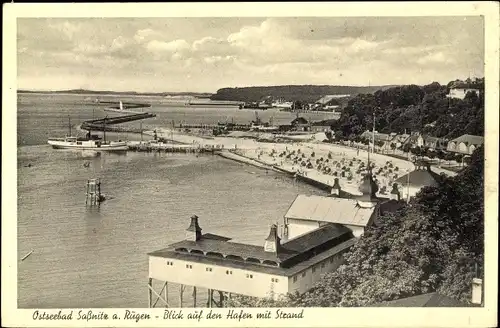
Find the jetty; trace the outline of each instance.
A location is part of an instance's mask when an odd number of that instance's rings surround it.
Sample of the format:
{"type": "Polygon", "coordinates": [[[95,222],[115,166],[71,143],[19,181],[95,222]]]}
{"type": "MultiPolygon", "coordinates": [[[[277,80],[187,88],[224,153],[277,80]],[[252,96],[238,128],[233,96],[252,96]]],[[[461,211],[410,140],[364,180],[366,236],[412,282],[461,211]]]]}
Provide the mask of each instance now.
{"type": "Polygon", "coordinates": [[[146,152],[155,152],[178,153],[214,153],[222,150],[224,146],[220,145],[206,145],[204,146],[196,144],[176,144],[172,143],[152,142],[131,141],[126,144],[129,148],[129,151],[146,152]]]}
{"type": "Polygon", "coordinates": [[[228,130],[229,131],[246,131],[250,130],[251,126],[252,125],[246,124],[225,123],[211,124],[202,124],[200,123],[188,124],[181,123],[177,125],[174,125],[174,128],[181,129],[219,129],[224,128],[228,130]]]}
{"type": "Polygon", "coordinates": [[[150,113],[144,112],[146,113],[142,113],[112,117],[102,119],[98,119],[86,121],[82,122],[81,129],[89,131],[110,131],[113,129],[108,126],[139,120],[156,117],[156,114],[150,113]]]}

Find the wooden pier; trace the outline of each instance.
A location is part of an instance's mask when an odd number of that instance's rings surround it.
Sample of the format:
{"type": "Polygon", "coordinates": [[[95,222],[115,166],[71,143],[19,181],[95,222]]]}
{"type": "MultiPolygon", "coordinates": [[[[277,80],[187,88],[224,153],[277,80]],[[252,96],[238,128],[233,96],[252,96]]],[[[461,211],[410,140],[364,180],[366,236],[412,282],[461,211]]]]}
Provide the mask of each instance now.
{"type": "Polygon", "coordinates": [[[146,152],[154,152],[177,153],[215,153],[222,150],[224,148],[218,145],[216,146],[207,146],[179,144],[153,143],[137,142],[128,142],[129,151],[146,152]]]}
{"type": "Polygon", "coordinates": [[[188,124],[180,123],[182,124],[174,125],[174,128],[179,129],[219,129],[224,128],[228,130],[229,131],[246,131],[250,130],[251,125],[245,124],[224,123],[212,124],[188,124]]]}

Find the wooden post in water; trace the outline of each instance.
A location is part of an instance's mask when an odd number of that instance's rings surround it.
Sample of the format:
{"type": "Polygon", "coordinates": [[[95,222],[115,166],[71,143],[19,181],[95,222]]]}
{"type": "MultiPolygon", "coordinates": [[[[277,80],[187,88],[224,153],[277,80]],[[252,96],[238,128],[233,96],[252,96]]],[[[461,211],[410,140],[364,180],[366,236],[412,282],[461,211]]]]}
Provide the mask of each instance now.
{"type": "Polygon", "coordinates": [[[196,308],[197,299],[196,296],[197,298],[196,291],[197,293],[196,286],[193,286],[193,307],[196,308]]]}
{"type": "Polygon", "coordinates": [[[94,179],[90,179],[87,181],[86,194],[86,206],[87,204],[94,205],[99,205],[102,200],[101,196],[100,179],[96,178],[94,179]]]}

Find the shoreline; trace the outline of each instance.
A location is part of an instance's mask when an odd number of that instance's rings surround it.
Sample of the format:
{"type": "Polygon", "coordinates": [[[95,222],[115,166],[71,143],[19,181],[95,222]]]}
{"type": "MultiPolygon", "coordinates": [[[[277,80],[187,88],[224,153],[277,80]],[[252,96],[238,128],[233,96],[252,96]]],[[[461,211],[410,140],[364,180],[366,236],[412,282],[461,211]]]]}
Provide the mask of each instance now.
{"type": "MultiPolygon", "coordinates": [[[[369,157],[366,149],[358,149],[344,145],[340,145],[309,140],[282,142],[262,142],[258,140],[245,138],[237,138],[229,136],[209,136],[189,134],[170,128],[156,128],[157,138],[163,138],[178,144],[205,147],[214,147],[218,149],[214,154],[233,161],[263,169],[282,173],[302,181],[322,190],[330,191],[333,186],[335,178],[338,178],[343,190],[354,195],[359,194],[358,187],[361,181],[363,166],[369,157]],[[276,155],[302,152],[300,160],[294,162],[276,155]],[[303,165],[303,159],[312,164],[303,165]],[[330,158],[330,163],[325,163],[326,158],[330,158]],[[324,171],[327,166],[330,171],[324,171]],[[334,170],[336,175],[331,175],[334,170]],[[310,157],[315,153],[316,157],[310,157]]],[[[390,190],[392,184],[398,177],[415,170],[414,164],[408,160],[378,153],[370,153],[371,164],[376,166],[379,187],[386,189],[379,193],[384,197],[390,190]],[[388,166],[393,167],[396,169],[388,169],[388,166]]],[[[433,166],[433,171],[437,173],[444,173],[449,176],[455,176],[455,172],[433,166]]],[[[154,130],[144,130],[143,134],[150,137],[154,137],[154,130]]],[[[129,132],[137,135],[141,132],[129,132]]]]}

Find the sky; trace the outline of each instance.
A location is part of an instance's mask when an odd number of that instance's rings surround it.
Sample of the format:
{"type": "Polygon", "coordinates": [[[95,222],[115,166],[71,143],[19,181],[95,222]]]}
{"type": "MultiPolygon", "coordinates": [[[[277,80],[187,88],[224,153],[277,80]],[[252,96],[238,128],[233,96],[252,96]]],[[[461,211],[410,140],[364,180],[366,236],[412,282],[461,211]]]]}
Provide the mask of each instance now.
{"type": "Polygon", "coordinates": [[[215,92],[222,87],[233,87],[300,84],[365,86],[369,85],[426,84],[436,81],[445,84],[454,79],[484,76],[484,42],[483,19],[479,17],[354,17],[202,18],[19,18],[17,22],[17,48],[18,88],[33,90],[57,90],[78,89],[149,92],[215,92]]]}

